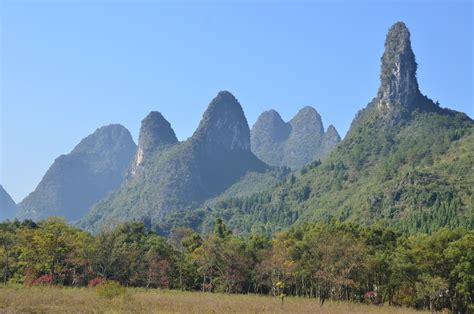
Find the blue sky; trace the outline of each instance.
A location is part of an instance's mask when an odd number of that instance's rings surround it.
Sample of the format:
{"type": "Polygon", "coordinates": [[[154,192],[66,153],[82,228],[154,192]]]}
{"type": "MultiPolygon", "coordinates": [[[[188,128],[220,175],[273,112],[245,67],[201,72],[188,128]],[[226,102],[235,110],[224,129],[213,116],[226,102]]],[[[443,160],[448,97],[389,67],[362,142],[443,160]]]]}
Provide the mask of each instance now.
{"type": "Polygon", "coordinates": [[[399,20],[404,21],[411,30],[413,47],[419,66],[418,75],[421,91],[443,106],[466,112],[473,118],[473,7],[471,1],[398,1],[394,2],[354,1],[321,2],[313,1],[225,1],[189,2],[129,1],[16,1],[0,0],[0,121],[0,182],[17,202],[33,190],[56,157],[69,152],[80,140],[102,125],[121,123],[129,129],[136,141],[141,120],[150,110],[159,110],[169,120],[180,139],[185,139],[192,134],[209,102],[219,90],[229,90],[240,100],[251,126],[262,111],[274,108],[288,121],[302,106],[313,105],[322,116],[325,127],[333,123],[343,136],[357,111],[365,106],[376,94],[385,35],[390,25],[399,20]]]}

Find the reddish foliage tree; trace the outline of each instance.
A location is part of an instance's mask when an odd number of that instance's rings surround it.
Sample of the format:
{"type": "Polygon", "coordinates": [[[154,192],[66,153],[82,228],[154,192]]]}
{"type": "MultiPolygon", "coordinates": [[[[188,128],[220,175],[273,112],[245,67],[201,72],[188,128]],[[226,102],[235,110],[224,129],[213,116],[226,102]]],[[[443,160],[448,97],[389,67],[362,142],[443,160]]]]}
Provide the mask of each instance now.
{"type": "Polygon", "coordinates": [[[53,276],[50,274],[46,274],[39,277],[35,280],[33,284],[36,285],[52,285],[53,283],[53,276]]]}
{"type": "Polygon", "coordinates": [[[170,270],[170,265],[168,261],[160,258],[157,258],[149,262],[148,273],[147,287],[152,286],[162,288],[169,288],[170,283],[170,279],[168,275],[170,270]]]}
{"type": "Polygon", "coordinates": [[[91,279],[88,283],[88,287],[90,288],[95,287],[105,282],[105,279],[101,277],[97,277],[93,279],[91,279]]]}

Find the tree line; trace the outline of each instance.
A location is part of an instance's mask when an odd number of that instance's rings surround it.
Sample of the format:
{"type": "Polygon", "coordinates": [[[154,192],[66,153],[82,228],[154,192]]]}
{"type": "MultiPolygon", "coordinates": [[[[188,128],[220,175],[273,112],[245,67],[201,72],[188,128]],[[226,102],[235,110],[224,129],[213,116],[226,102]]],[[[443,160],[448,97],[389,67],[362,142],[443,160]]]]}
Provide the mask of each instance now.
{"type": "Polygon", "coordinates": [[[393,305],[435,310],[447,309],[453,312],[474,312],[474,231],[465,229],[442,229],[431,234],[420,233],[408,235],[380,226],[369,227],[335,221],[328,223],[314,223],[293,227],[270,238],[260,234],[252,234],[245,237],[234,235],[219,218],[215,221],[213,233],[200,234],[188,228],[176,228],[166,239],[147,229],[143,223],[133,222],[93,235],[68,224],[62,219],[52,217],[36,223],[28,220],[0,223],[0,262],[3,282],[33,285],[93,286],[107,280],[117,281],[124,286],[234,293],[254,293],[284,297],[288,295],[318,299],[322,305],[327,300],[341,300],[353,302],[386,303],[393,305]]]}

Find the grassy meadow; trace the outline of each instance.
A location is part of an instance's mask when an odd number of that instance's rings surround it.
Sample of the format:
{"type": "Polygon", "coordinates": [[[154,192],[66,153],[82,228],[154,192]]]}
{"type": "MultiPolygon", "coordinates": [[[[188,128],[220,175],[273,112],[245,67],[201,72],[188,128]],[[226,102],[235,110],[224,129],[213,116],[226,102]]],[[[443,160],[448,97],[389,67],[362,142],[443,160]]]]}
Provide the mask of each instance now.
{"type": "Polygon", "coordinates": [[[184,292],[169,290],[134,288],[127,288],[119,295],[112,298],[108,298],[100,295],[96,288],[84,288],[36,287],[28,288],[21,286],[0,286],[0,313],[21,312],[47,313],[70,312],[99,312],[103,313],[126,312],[149,313],[416,313],[412,309],[359,304],[326,302],[321,308],[316,299],[289,297],[285,298],[283,306],[278,298],[267,296],[191,292],[184,292]]]}

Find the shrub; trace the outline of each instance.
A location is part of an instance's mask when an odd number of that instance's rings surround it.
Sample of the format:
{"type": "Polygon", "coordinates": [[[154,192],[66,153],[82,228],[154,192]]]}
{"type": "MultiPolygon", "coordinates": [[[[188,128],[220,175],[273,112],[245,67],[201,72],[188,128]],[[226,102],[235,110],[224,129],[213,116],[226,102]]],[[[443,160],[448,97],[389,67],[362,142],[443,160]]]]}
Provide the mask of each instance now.
{"type": "Polygon", "coordinates": [[[378,292],[373,291],[369,291],[364,294],[364,301],[369,304],[380,304],[381,302],[380,298],[377,293],[378,292]]]}
{"type": "Polygon", "coordinates": [[[96,290],[98,295],[105,298],[110,299],[120,296],[124,296],[126,292],[126,288],[122,286],[119,282],[108,280],[96,286],[96,290]]]}
{"type": "Polygon", "coordinates": [[[104,283],[105,281],[105,279],[101,277],[97,277],[93,279],[91,279],[88,283],[88,287],[91,288],[95,287],[104,283]]]}
{"type": "Polygon", "coordinates": [[[53,283],[53,278],[51,274],[45,274],[36,279],[33,284],[36,285],[52,285],[53,283]]]}

